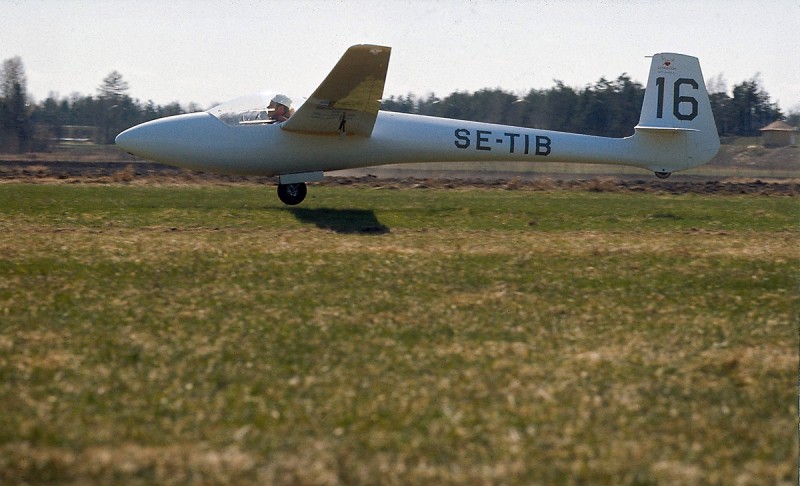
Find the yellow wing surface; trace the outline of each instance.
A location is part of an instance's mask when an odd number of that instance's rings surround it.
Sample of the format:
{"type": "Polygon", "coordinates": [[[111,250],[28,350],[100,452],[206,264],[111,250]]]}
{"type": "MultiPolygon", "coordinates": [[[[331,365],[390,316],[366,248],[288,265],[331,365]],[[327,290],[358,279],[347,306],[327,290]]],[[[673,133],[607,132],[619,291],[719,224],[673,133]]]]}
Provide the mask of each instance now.
{"type": "Polygon", "coordinates": [[[370,136],[376,119],[383,93],[391,48],[377,45],[356,45],[348,49],[333,69],[321,84],[293,116],[282,125],[283,130],[302,133],[329,135],[343,134],[348,135],[370,136]]]}

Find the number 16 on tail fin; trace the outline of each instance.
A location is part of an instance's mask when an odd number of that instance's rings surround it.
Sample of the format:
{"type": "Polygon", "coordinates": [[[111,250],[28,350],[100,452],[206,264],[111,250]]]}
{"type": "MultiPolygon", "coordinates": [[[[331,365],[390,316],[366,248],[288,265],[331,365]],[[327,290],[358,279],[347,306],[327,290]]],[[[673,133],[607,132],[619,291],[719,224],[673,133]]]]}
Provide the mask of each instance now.
{"type": "Polygon", "coordinates": [[[642,109],[634,140],[641,165],[652,170],[662,178],[674,171],[687,169],[704,164],[716,155],[719,148],[719,139],[698,59],[687,55],[672,53],[660,53],[653,56],[642,109]]]}

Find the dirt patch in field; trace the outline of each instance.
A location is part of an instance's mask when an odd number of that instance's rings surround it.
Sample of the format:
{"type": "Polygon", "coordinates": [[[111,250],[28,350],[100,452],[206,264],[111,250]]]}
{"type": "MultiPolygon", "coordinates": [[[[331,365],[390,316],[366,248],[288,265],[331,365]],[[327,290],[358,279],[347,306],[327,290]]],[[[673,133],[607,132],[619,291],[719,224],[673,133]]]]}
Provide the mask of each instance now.
{"type": "MultiPolygon", "coordinates": [[[[800,193],[800,183],[796,180],[748,180],[744,179],[712,180],[695,176],[675,176],[668,180],[636,178],[629,176],[606,176],[590,177],[565,174],[534,174],[524,175],[477,171],[469,173],[458,173],[457,177],[443,177],[437,173],[416,172],[414,177],[398,176],[394,174],[374,175],[369,172],[353,175],[352,171],[342,174],[332,173],[320,184],[328,186],[360,186],[391,189],[426,189],[498,188],[508,190],[574,190],[596,192],[636,192],[682,194],[739,194],[796,196],[800,193]]],[[[12,182],[78,184],[123,184],[140,185],[153,184],[276,185],[278,178],[259,176],[236,176],[197,172],[154,163],[43,161],[0,160],[0,183],[12,182]]]]}
{"type": "Polygon", "coordinates": [[[800,165],[800,146],[797,145],[771,148],[763,146],[758,139],[752,140],[740,139],[738,143],[722,145],[718,153],[707,165],[709,167],[732,171],[738,168],[749,168],[767,171],[796,171],[800,165]]]}
{"type": "Polygon", "coordinates": [[[800,192],[800,183],[792,182],[767,182],[759,180],[749,181],[702,181],[680,180],[673,181],[632,179],[606,176],[587,179],[555,179],[547,177],[529,180],[520,178],[502,179],[491,178],[487,179],[476,178],[472,179],[408,178],[382,178],[368,175],[361,177],[334,177],[324,180],[323,185],[363,185],[376,188],[387,188],[391,189],[412,188],[425,189],[496,188],[508,190],[546,191],[551,190],[573,190],[595,192],[636,192],[682,194],[692,193],[699,194],[740,194],[797,196],[800,192]]]}

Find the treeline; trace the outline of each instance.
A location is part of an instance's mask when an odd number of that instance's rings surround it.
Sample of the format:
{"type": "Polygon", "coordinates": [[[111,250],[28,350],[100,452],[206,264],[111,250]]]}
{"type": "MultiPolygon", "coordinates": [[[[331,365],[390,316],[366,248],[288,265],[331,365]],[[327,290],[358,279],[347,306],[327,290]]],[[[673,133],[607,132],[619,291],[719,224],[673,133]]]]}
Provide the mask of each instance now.
{"type": "Polygon", "coordinates": [[[0,73],[0,151],[11,152],[46,151],[55,143],[64,139],[89,139],[94,143],[108,144],[113,143],[115,136],[125,129],[140,123],[165,116],[200,110],[195,104],[185,109],[177,102],[166,105],[157,105],[151,101],[144,102],[134,99],[127,94],[129,87],[119,72],[113,71],[102,80],[95,95],[74,94],[68,98],[52,94],[42,102],[35,102],[27,95],[27,82],[22,61],[18,56],[4,61],[0,73]]]}
{"type": "MultiPolygon", "coordinates": [[[[645,90],[643,86],[624,74],[613,80],[602,79],[581,89],[572,88],[559,81],[555,81],[555,86],[545,90],[531,90],[523,96],[498,89],[485,89],[472,93],[454,92],[443,99],[432,94],[425,98],[419,98],[412,94],[387,99],[381,104],[384,110],[444,117],[604,136],[619,137],[631,135],[638,121],[645,90]]],[[[770,100],[770,96],[761,86],[757,76],[733,86],[732,94],[728,95],[724,80],[719,76],[709,84],[711,106],[720,136],[758,136],[761,128],[776,120],[785,118],[777,105],[770,100]]],[[[800,114],[795,113],[789,116],[789,123],[796,125],[800,122],[800,114]]]]}
{"type": "MultiPolygon", "coordinates": [[[[473,93],[454,92],[442,99],[433,94],[421,98],[413,94],[389,97],[381,102],[384,110],[603,136],[620,137],[631,135],[639,117],[644,93],[643,85],[624,74],[613,80],[602,79],[581,89],[576,89],[558,81],[549,89],[533,89],[522,95],[498,89],[484,89],[473,93]]],[[[88,139],[96,143],[111,144],[118,133],[137,124],[165,116],[201,110],[199,106],[191,104],[185,109],[176,102],[164,106],[131,98],[128,94],[129,86],[120,73],[114,70],[102,80],[95,94],[86,96],[77,94],[64,99],[52,94],[41,103],[29,99],[22,59],[16,57],[4,60],[0,76],[0,151],[45,151],[55,142],[69,138],[88,139]]],[[[757,136],[760,129],[775,120],[785,118],[762,86],[757,76],[735,85],[729,94],[722,75],[712,78],[708,86],[712,108],[720,135],[757,136]]],[[[796,126],[800,121],[800,113],[792,113],[788,118],[789,123],[796,126]]]]}
{"type": "Polygon", "coordinates": [[[547,90],[531,90],[523,96],[498,89],[484,89],[473,93],[455,92],[444,98],[439,98],[432,94],[425,98],[418,98],[411,94],[401,97],[392,97],[382,102],[382,110],[394,111],[552,130],[616,137],[631,135],[639,117],[644,93],[643,85],[624,75],[610,81],[602,78],[596,83],[578,91],[557,80],[555,86],[547,90]]]}

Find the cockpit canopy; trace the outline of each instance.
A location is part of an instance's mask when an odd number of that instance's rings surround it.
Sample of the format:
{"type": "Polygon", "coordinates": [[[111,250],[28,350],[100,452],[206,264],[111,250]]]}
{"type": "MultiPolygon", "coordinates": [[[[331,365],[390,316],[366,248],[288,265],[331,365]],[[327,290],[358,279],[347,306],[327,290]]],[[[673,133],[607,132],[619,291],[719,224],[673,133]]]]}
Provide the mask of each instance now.
{"type": "Polygon", "coordinates": [[[206,111],[230,126],[239,126],[271,124],[284,120],[293,114],[307,99],[300,97],[296,97],[273,91],[267,91],[256,94],[243,96],[215,106],[206,111]],[[284,116],[278,116],[275,109],[279,105],[285,106],[286,110],[279,110],[284,116]]]}

